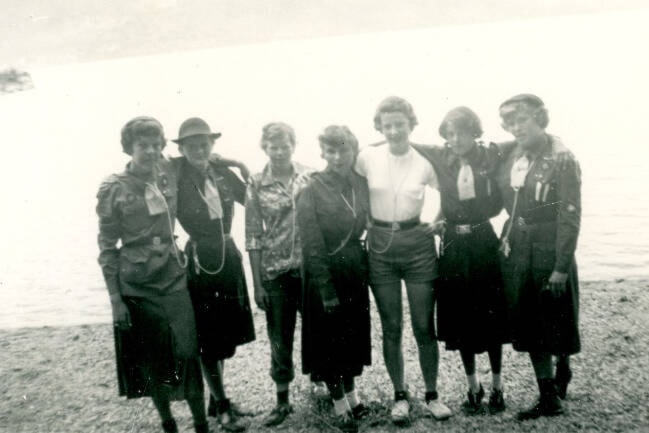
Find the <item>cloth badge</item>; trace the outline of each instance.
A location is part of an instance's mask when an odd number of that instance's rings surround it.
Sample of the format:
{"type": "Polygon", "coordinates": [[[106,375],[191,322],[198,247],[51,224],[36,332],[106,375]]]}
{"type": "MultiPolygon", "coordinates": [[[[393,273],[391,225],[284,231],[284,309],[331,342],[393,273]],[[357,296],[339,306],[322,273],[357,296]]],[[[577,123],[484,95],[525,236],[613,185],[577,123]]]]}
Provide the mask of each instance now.
{"type": "Polygon", "coordinates": [[[476,197],[473,171],[469,164],[462,164],[460,168],[457,183],[459,200],[463,201],[466,200],[473,199],[476,197]]]}

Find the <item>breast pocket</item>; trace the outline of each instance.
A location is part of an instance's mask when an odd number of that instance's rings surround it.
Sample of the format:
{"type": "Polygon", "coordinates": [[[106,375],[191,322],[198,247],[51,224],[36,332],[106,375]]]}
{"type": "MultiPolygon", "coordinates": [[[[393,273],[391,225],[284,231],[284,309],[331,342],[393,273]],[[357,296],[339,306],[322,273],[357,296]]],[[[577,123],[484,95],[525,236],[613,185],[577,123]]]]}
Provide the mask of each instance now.
{"type": "Polygon", "coordinates": [[[155,252],[148,247],[125,248],[120,251],[120,279],[125,282],[136,284],[143,284],[155,280],[162,272],[166,266],[169,259],[169,251],[155,252]]]}

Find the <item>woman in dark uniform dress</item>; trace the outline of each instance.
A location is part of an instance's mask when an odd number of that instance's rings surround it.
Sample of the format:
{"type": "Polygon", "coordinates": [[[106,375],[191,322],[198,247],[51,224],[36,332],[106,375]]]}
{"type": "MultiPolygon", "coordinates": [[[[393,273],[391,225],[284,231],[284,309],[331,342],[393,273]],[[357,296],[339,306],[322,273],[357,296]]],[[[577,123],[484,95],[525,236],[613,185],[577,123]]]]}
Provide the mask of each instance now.
{"type": "Polygon", "coordinates": [[[366,408],[360,401],[354,385],[354,378],[361,374],[364,366],[371,364],[370,320],[366,253],[360,239],[365,230],[369,207],[367,182],[351,170],[359,149],[357,139],[346,126],[328,126],[319,138],[323,158],[328,163],[325,170],[314,174],[312,179],[300,194],[297,206],[298,227],[302,244],[304,283],[302,345],[302,357],[303,373],[310,374],[313,381],[325,381],[332,397],[340,428],[344,431],[357,431],[356,421],[366,414],[366,408]]]}
{"type": "Polygon", "coordinates": [[[99,260],[110,296],[115,332],[119,393],[130,398],[150,396],[161,418],[164,432],[177,433],[177,426],[170,409],[170,399],[186,399],[192,412],[196,432],[208,432],[193,309],[187,289],[185,268],[188,261],[177,248],[174,241],[174,224],[177,196],[175,175],[169,163],[160,157],[165,144],[162,125],[151,117],[138,117],[128,122],[123,128],[121,134],[122,149],[132,157],[124,172],[110,176],[101,184],[98,195],[97,213],[99,217],[99,260]]]}
{"type": "Polygon", "coordinates": [[[233,410],[225,393],[223,378],[224,360],[233,356],[237,346],[255,340],[255,335],[241,255],[230,235],[235,201],[243,205],[245,198],[245,184],[219,160],[210,156],[214,142],[221,134],[212,132],[208,124],[200,118],[189,118],[181,124],[176,142],[183,157],[175,161],[178,177],[178,219],[184,229],[190,236],[186,249],[189,258],[188,285],[195,312],[202,366],[212,395],[211,409],[225,431],[241,431],[246,428],[237,418],[240,414],[233,410]]]}
{"type": "Polygon", "coordinates": [[[446,350],[459,350],[469,385],[468,399],[463,405],[464,411],[469,414],[481,413],[484,390],[476,374],[475,355],[487,351],[489,356],[493,378],[488,407],[490,413],[502,412],[505,408],[500,375],[501,371],[502,345],[506,340],[506,314],[498,258],[498,240],[489,219],[499,214],[502,208],[502,200],[494,178],[499,158],[495,144],[488,148],[475,142],[483,134],[479,117],[469,108],[459,107],[450,111],[441,122],[439,133],[448,142],[443,149],[436,148],[437,157],[430,158],[437,174],[441,199],[441,216],[446,223],[439,262],[439,277],[437,281],[437,318],[438,340],[446,342],[446,350]]]}
{"type": "Polygon", "coordinates": [[[568,361],[570,355],[580,352],[580,340],[578,326],[578,283],[575,253],[580,225],[581,208],[580,195],[581,182],[579,165],[570,153],[560,161],[559,152],[566,149],[559,139],[544,132],[549,120],[543,101],[535,95],[523,94],[509,99],[499,106],[503,127],[515,137],[515,143],[505,155],[497,177],[506,208],[510,216],[503,229],[501,244],[503,277],[511,321],[512,341],[515,350],[529,352],[540,391],[540,399],[533,407],[518,414],[520,420],[563,414],[560,398],[564,397],[571,375],[568,361]],[[556,374],[553,372],[552,355],[558,357],[556,374]]]}

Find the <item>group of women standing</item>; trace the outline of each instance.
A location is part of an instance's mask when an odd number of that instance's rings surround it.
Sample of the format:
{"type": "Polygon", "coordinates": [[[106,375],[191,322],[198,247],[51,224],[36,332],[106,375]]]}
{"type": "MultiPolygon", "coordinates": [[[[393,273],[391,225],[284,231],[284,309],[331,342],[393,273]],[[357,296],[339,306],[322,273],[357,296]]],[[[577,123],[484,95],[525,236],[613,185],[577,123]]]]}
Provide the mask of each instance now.
{"type": "Polygon", "coordinates": [[[561,402],[571,378],[569,355],[579,352],[577,275],[574,257],[580,223],[580,172],[574,157],[557,138],[544,132],[549,118],[542,100],[528,93],[508,99],[499,107],[504,128],[514,136],[512,143],[481,145],[482,128],[478,116],[465,106],[449,111],[438,130],[447,143],[442,147],[413,144],[408,137],[418,122],[411,104],[394,96],[379,103],[373,122],[386,141],[359,150],[358,140],[346,126],[331,125],[318,138],[321,155],[327,165],[320,173],[291,160],[297,142],[292,127],[280,122],[264,126],[260,144],[269,161],[263,171],[249,178],[245,165],[211,154],[217,134],[201,119],[193,118],[182,123],[177,140],[182,158],[167,160],[160,157],[165,142],[162,127],[154,118],[136,117],[122,128],[122,149],[132,157],[125,171],[102,182],[98,196],[100,261],[109,291],[113,310],[120,393],[129,397],[152,396],[166,432],[178,431],[168,406],[171,398],[186,398],[192,411],[197,432],[208,431],[204,406],[201,367],[212,397],[209,411],[227,431],[242,431],[241,411],[227,400],[223,385],[224,360],[234,355],[236,347],[255,339],[241,256],[229,234],[236,200],[246,206],[246,248],[250,257],[256,304],[265,311],[271,350],[271,377],[276,386],[277,404],[263,422],[268,426],[280,425],[290,414],[289,385],[294,378],[293,343],[298,312],[302,317],[302,371],[316,383],[326,383],[340,429],[353,432],[368,411],[355,387],[355,380],[371,362],[369,286],[381,318],[384,361],[395,392],[390,416],[396,425],[407,425],[410,419],[409,397],[404,376],[402,282],[405,286],[425,389],[425,407],[433,418],[443,420],[453,415],[437,393],[438,340],[445,342],[447,350],[459,350],[469,388],[462,410],[468,414],[482,413],[485,392],[475,370],[475,355],[487,351],[493,374],[487,408],[491,414],[506,410],[501,375],[502,345],[511,341],[515,350],[529,352],[540,390],[539,402],[516,416],[521,420],[562,414],[561,402]],[[435,221],[420,221],[426,186],[439,190],[442,205],[435,221]],[[177,249],[173,235],[175,217],[191,237],[184,253],[177,249]],[[504,208],[510,214],[499,241],[489,220],[504,208]],[[247,186],[232,170],[236,165],[247,186]]]}

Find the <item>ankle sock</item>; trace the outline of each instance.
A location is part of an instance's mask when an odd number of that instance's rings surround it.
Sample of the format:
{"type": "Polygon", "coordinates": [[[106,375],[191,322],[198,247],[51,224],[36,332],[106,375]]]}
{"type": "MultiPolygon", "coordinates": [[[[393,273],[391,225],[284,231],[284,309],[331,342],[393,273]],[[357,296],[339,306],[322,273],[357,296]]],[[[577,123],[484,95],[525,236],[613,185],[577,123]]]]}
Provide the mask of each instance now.
{"type": "Polygon", "coordinates": [[[425,394],[425,399],[426,403],[437,399],[438,397],[438,392],[436,391],[427,391],[425,394]]]}
{"type": "Polygon", "coordinates": [[[344,396],[342,399],[333,401],[335,415],[343,415],[351,411],[350,405],[346,398],[344,396]]]}
{"type": "Polygon", "coordinates": [[[345,395],[350,407],[354,408],[360,404],[360,399],[356,390],[356,388],[345,395]]]}
{"type": "Polygon", "coordinates": [[[496,390],[502,390],[502,385],[501,374],[499,373],[497,374],[493,374],[492,377],[492,388],[496,390]]]}
{"type": "Polygon", "coordinates": [[[470,392],[475,393],[479,392],[480,387],[479,380],[476,373],[475,375],[475,373],[471,375],[467,375],[467,381],[469,386],[470,392]]]}

